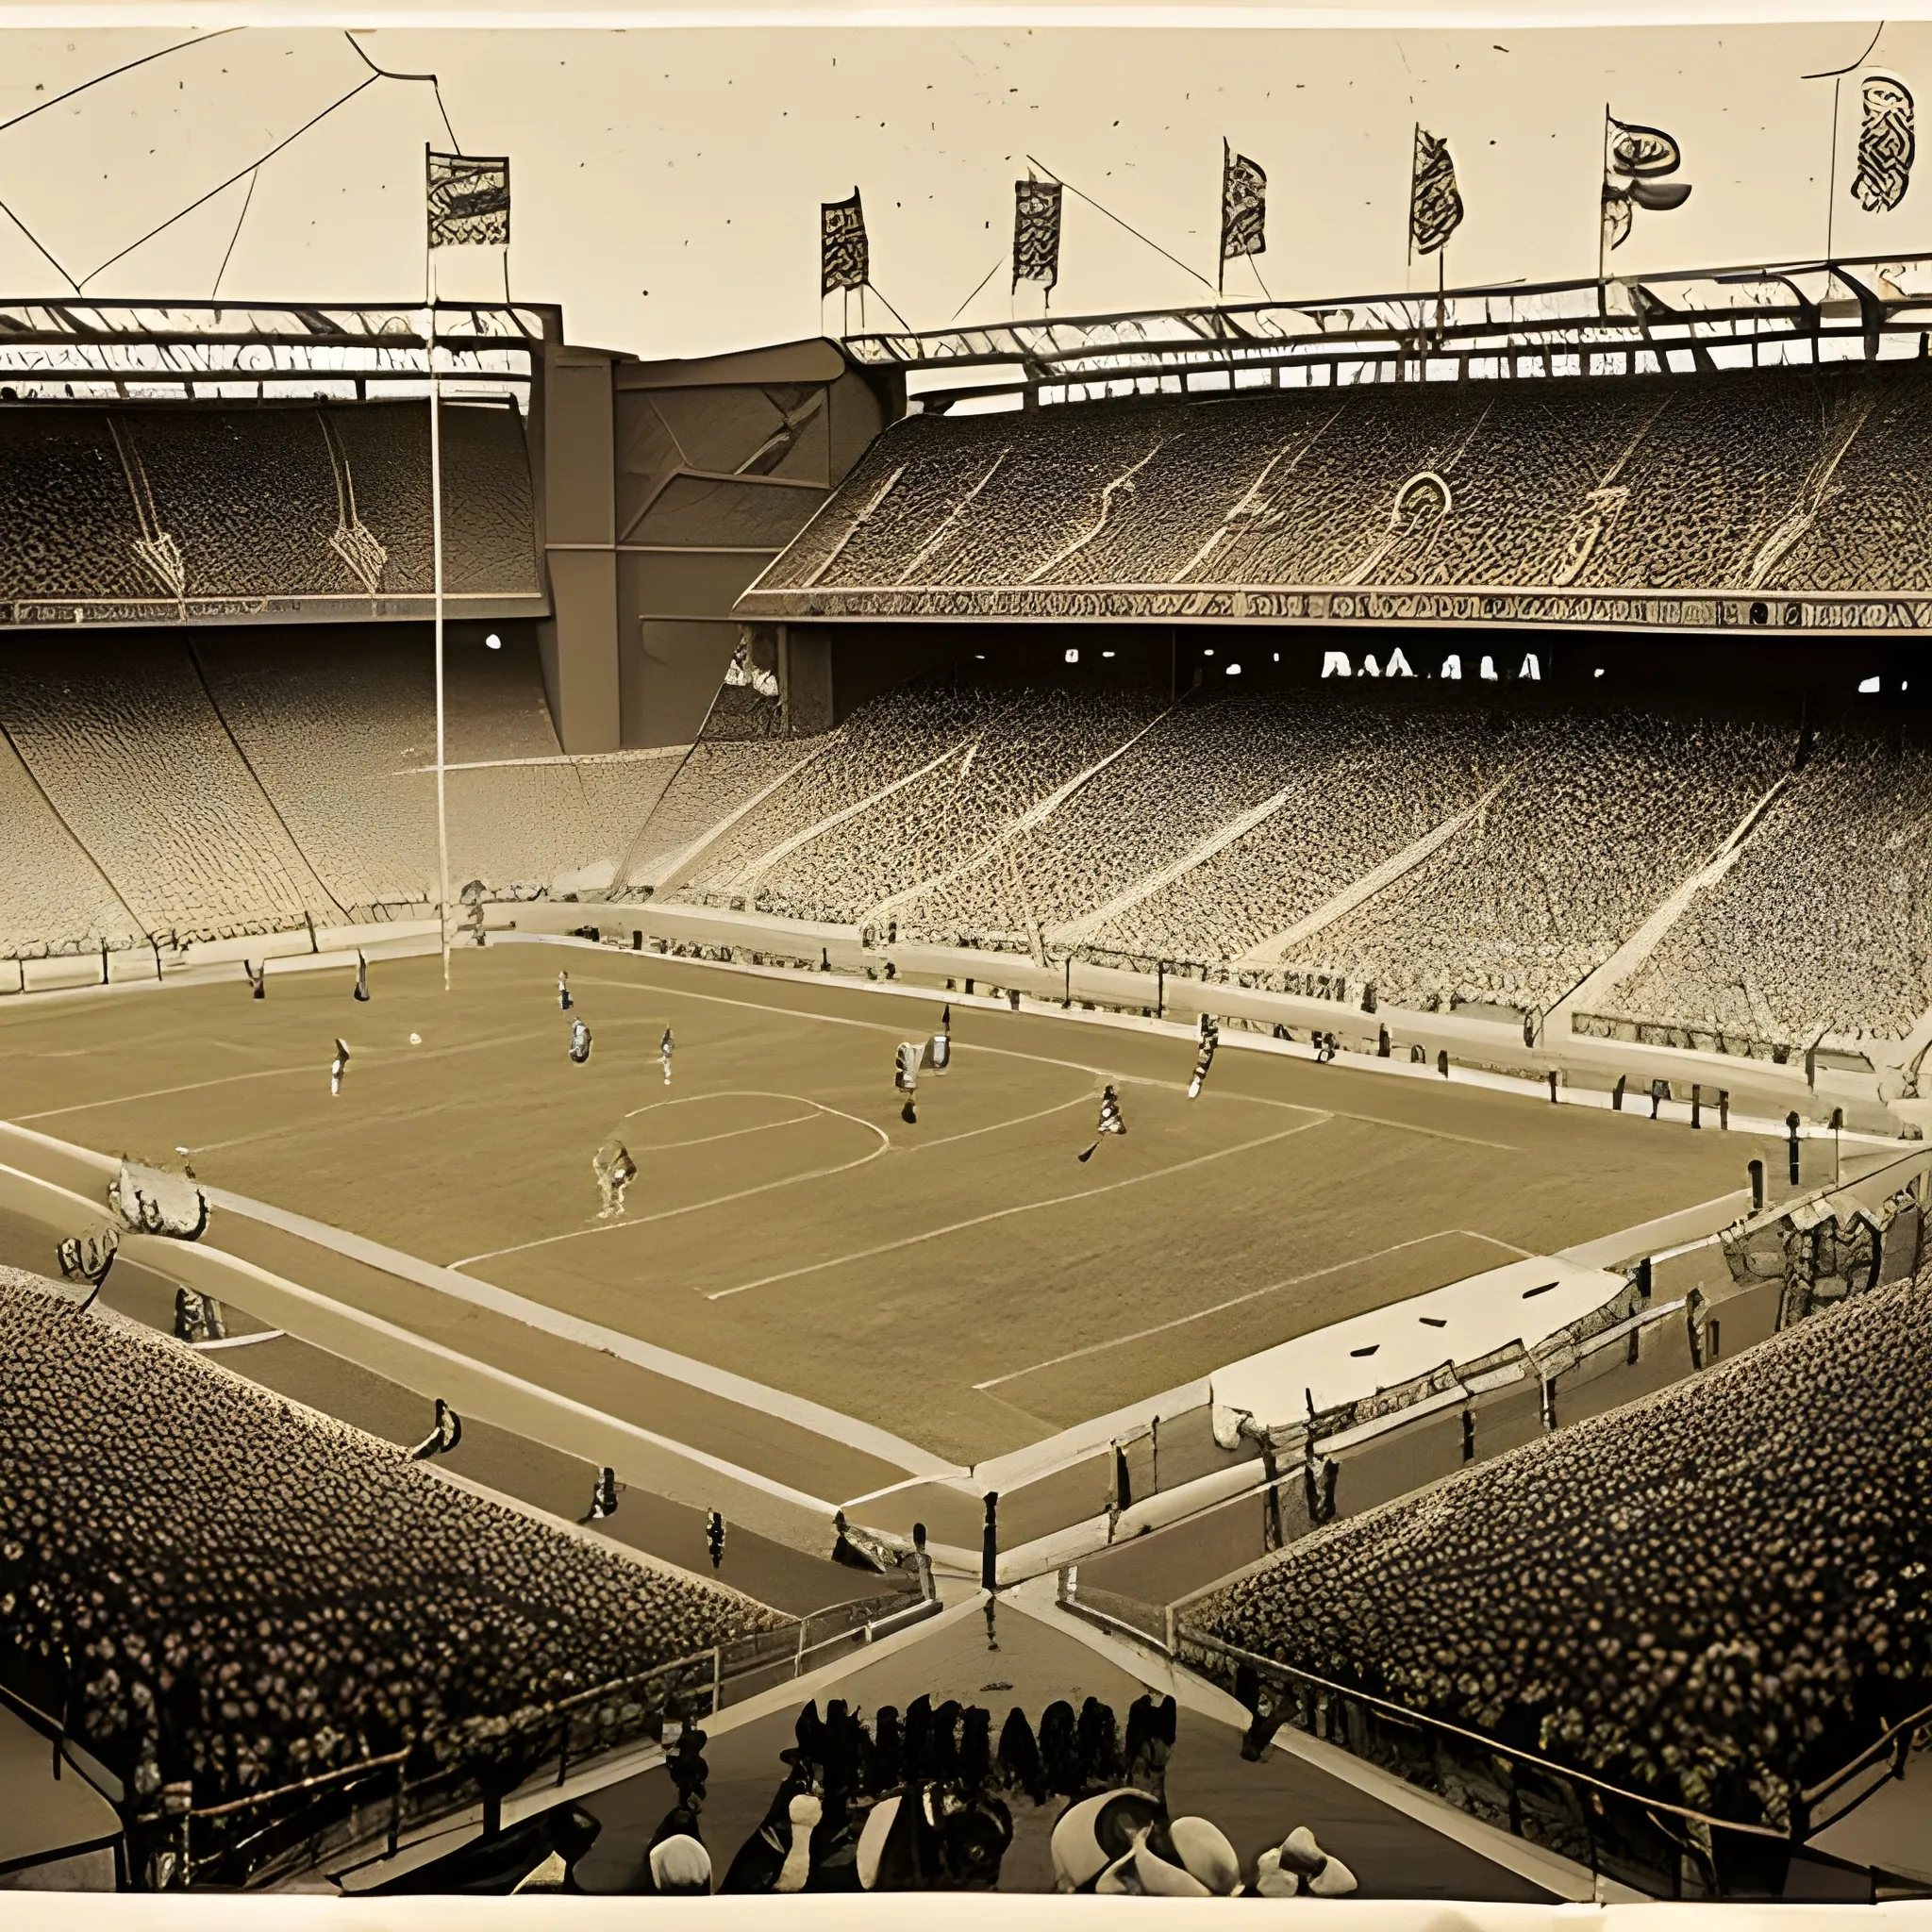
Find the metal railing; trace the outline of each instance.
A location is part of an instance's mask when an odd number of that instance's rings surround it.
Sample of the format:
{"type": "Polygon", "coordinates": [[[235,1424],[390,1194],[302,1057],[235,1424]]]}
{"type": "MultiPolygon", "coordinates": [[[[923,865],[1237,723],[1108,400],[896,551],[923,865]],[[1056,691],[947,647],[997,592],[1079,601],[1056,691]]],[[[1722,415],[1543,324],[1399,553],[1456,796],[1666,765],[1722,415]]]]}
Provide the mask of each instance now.
{"type": "Polygon", "coordinates": [[[1438,1793],[1472,1815],[1587,1867],[1594,1874],[1658,1897],[1781,1896],[1793,1856],[1868,1878],[1872,1895],[1932,1891],[1907,1878],[1822,1854],[1806,1843],[1854,1806],[1821,1819],[1814,1807],[1887,1754],[1900,1772],[1914,1737],[1932,1741],[1932,1706],[1892,1724],[1844,1768],[1794,1794],[1787,1828],[1731,1818],[1638,1792],[1542,1755],[1233,1645],[1170,1612],[1174,1659],[1230,1690],[1256,1717],[1244,1750],[1257,1757],[1277,1727],[1287,1724],[1438,1793]]]}

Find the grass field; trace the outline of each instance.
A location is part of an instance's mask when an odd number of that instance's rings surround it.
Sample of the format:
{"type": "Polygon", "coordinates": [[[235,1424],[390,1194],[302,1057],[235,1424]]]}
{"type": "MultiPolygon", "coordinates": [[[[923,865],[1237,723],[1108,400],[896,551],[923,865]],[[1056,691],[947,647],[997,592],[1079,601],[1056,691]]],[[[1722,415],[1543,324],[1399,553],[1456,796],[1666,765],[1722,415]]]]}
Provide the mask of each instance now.
{"type": "Polygon", "coordinates": [[[997,1455],[1315,1327],[1515,1258],[1572,1245],[1735,1190],[1763,1141],[1352,1067],[1224,1047],[1200,1100],[1184,1097],[1194,1053],[1186,1040],[1053,1017],[955,1005],[953,1071],[923,1079],[917,1125],[904,1125],[891,1083],[894,1044],[932,1029],[941,997],[888,996],[835,981],[782,980],[612,952],[516,944],[457,954],[450,994],[434,958],[376,964],[370,1005],[352,1004],[345,972],[272,975],[264,1002],[236,981],[0,1007],[0,1084],[7,1118],[108,1153],[171,1161],[184,1145],[203,1181],[306,1215],[863,1419],[963,1461],[997,1455]],[[641,1167],[621,1222],[601,1221],[591,1154],[615,1134],[641,1167]],[[596,1043],[589,1065],[573,1066],[554,987],[562,966],[596,1043]],[[1103,1083],[1118,1084],[1129,1131],[1083,1163],[1103,1083]],[[326,1067],[339,1032],[354,1054],[341,1097],[331,1099],[326,1067]],[[664,1084],[656,1049],[667,1024],[676,1035],[673,1080],[664,1084]]]}

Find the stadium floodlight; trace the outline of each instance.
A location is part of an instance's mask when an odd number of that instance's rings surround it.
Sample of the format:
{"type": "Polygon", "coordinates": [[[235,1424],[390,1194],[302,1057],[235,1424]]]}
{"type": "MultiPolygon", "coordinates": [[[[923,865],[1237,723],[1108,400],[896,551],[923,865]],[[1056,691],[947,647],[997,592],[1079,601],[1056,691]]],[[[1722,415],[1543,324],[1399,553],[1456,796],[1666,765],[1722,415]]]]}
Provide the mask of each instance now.
{"type": "Polygon", "coordinates": [[[1440,675],[1445,679],[1460,680],[1462,676],[1461,661],[1458,654],[1451,654],[1445,658],[1440,675]]]}
{"type": "Polygon", "coordinates": [[[1225,668],[1225,675],[1232,676],[1240,675],[1242,668],[1239,662],[1230,662],[1225,668]]]}
{"type": "Polygon", "coordinates": [[[1861,680],[1857,688],[1861,694],[1877,693],[1882,686],[1880,676],[1874,675],[1861,680]]]}
{"type": "Polygon", "coordinates": [[[1535,653],[1529,653],[1524,656],[1519,671],[1519,678],[1533,681],[1541,681],[1541,674],[1539,658],[1535,653]]]}
{"type": "Polygon", "coordinates": [[[1079,662],[1079,650],[1075,647],[1070,647],[1065,650],[1065,661],[1070,664],[1079,662]]]}
{"type": "Polygon", "coordinates": [[[1324,653],[1322,675],[1324,679],[1331,676],[1349,677],[1352,674],[1350,661],[1346,654],[1337,651],[1329,651],[1324,653]]]}
{"type": "Polygon", "coordinates": [[[503,649],[503,641],[499,634],[491,633],[485,638],[485,646],[489,649],[494,651],[503,649]]]}

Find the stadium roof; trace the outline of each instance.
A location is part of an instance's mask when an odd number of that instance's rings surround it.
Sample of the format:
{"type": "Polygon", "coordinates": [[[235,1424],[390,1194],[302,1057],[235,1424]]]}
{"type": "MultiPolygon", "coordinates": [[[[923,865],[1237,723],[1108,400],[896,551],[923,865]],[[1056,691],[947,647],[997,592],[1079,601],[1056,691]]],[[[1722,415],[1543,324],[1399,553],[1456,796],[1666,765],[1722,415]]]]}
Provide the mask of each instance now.
{"type": "Polygon", "coordinates": [[[1795,631],[1932,631],[1932,361],[1920,359],[1575,380],[1318,385],[1258,395],[1181,396],[959,417],[919,414],[890,427],[736,607],[741,618],[1111,620],[1519,624],[1685,629],[1765,625],[1795,631]]]}
{"type": "Polygon", "coordinates": [[[928,409],[992,400],[1046,404],[1255,386],[1478,380],[1791,365],[1916,356],[1932,317],[1932,256],[1866,260],[1808,261],[1541,284],[1357,296],[1299,303],[1216,304],[1108,315],[1058,317],[848,338],[845,348],[859,365],[906,372],[928,409]]]}
{"type": "MultiPolygon", "coordinates": [[[[314,396],[347,399],[424,394],[428,372],[427,312],[423,304],[211,304],[77,300],[0,302],[0,386],[13,393],[8,400],[314,396]]],[[[438,366],[450,394],[522,396],[531,379],[533,358],[561,337],[561,311],[551,304],[441,304],[435,308],[438,366]]]]}

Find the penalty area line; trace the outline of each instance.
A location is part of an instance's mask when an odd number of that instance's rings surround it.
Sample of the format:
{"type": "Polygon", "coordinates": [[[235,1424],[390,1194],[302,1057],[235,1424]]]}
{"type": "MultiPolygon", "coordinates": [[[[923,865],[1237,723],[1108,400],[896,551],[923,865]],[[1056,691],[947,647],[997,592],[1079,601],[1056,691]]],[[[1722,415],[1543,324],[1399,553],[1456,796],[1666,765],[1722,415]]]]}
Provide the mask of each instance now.
{"type": "Polygon", "coordinates": [[[1444,1228],[1302,1274],[1286,1277],[1189,1314],[1122,1336],[1088,1345],[972,1386],[976,1392],[988,1393],[1003,1385],[1044,1370],[1073,1362],[1166,1333],[1282,1291],[1385,1258],[1389,1256],[1447,1239],[1469,1238],[1524,1257],[1525,1252],[1507,1242],[1469,1230],[1444,1228]]]}
{"type": "Polygon", "coordinates": [[[746,1199],[778,1189],[835,1176],[867,1164],[891,1150],[892,1143],[885,1131],[872,1123],[822,1103],[815,1103],[823,1114],[848,1121],[877,1136],[879,1144],[867,1154],[841,1164],[780,1178],[723,1195],[619,1221],[591,1225],[475,1255],[444,1265],[454,1273],[481,1261],[514,1255],[588,1236],[619,1232],[746,1199]]]}

